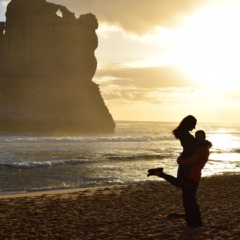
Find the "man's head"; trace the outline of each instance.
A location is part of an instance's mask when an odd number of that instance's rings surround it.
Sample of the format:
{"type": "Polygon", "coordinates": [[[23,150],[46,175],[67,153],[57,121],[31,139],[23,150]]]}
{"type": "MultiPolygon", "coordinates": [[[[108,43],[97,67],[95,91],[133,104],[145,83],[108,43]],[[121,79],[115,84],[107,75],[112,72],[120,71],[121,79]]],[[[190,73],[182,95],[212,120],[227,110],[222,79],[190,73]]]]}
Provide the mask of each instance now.
{"type": "Polygon", "coordinates": [[[205,140],[206,139],[206,135],[204,131],[203,130],[199,130],[195,132],[195,137],[197,141],[197,142],[201,142],[205,140]]]}

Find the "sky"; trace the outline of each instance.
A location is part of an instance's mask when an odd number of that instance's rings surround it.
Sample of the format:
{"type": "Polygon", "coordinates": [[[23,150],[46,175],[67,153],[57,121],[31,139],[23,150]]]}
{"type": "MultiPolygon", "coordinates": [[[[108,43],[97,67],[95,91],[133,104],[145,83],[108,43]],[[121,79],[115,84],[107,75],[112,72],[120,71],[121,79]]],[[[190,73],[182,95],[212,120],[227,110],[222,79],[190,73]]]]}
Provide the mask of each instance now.
{"type": "MultiPolygon", "coordinates": [[[[195,116],[199,122],[226,123],[240,123],[240,80],[240,0],[113,0],[48,0],[48,2],[64,5],[78,17],[82,14],[93,13],[98,20],[99,27],[96,31],[99,43],[95,53],[98,62],[98,66],[93,81],[99,85],[102,96],[110,112],[115,120],[152,121],[165,121],[178,122],[185,116],[190,114],[195,116]]],[[[9,1],[0,0],[0,21],[5,21],[5,15],[6,7],[9,1]]]]}

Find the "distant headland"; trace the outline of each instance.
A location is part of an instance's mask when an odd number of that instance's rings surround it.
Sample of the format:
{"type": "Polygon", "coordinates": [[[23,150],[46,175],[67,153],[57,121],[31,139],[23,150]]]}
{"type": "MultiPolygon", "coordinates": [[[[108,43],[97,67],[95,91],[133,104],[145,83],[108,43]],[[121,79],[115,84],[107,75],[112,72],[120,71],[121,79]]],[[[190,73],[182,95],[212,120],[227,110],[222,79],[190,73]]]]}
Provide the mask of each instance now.
{"type": "Polygon", "coordinates": [[[45,0],[12,0],[8,5],[6,13],[6,22],[0,22],[0,132],[47,132],[52,133],[56,132],[69,134],[86,133],[113,133],[115,128],[115,123],[101,95],[98,84],[91,82],[97,67],[97,62],[94,53],[98,45],[98,40],[95,31],[99,26],[96,17],[90,13],[82,15],[78,18],[64,6],[50,3],[45,0]]]}

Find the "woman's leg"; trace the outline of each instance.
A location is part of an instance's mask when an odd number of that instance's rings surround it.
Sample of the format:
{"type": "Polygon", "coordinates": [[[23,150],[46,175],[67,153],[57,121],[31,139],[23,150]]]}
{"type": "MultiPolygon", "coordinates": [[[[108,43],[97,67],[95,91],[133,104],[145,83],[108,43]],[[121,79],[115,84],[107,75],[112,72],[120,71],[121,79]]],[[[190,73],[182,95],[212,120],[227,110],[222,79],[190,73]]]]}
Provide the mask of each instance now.
{"type": "Polygon", "coordinates": [[[163,178],[164,179],[174,186],[178,188],[182,187],[181,186],[181,183],[178,178],[175,177],[171,175],[164,173],[162,173],[159,177],[163,178]]]}
{"type": "Polygon", "coordinates": [[[159,168],[151,169],[148,170],[148,176],[152,176],[152,175],[160,177],[164,179],[174,186],[178,188],[181,188],[182,184],[186,179],[188,175],[189,171],[189,166],[184,166],[180,165],[178,166],[177,177],[175,177],[171,175],[167,174],[163,172],[163,168],[159,168]]]}
{"type": "Polygon", "coordinates": [[[146,176],[156,176],[160,177],[164,179],[173,185],[180,188],[181,186],[178,179],[177,178],[163,172],[163,168],[156,168],[154,169],[149,169],[148,171],[148,175],[146,176]]]}

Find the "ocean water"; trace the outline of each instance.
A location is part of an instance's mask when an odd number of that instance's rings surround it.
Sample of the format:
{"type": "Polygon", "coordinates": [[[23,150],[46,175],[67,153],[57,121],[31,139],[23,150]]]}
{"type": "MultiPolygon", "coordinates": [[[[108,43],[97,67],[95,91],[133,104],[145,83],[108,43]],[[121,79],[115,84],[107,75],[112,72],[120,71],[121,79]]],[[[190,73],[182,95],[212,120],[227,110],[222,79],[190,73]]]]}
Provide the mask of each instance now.
{"type": "MultiPolygon", "coordinates": [[[[22,135],[7,135],[2,133],[0,136],[0,194],[59,189],[79,188],[114,185],[121,184],[133,184],[148,181],[161,181],[161,179],[156,177],[146,177],[148,168],[164,167],[166,172],[176,176],[177,168],[176,160],[182,149],[179,141],[174,138],[171,132],[177,125],[177,123],[157,122],[138,122],[116,121],[116,130],[114,134],[100,135],[56,136],[30,133],[22,135]]],[[[240,173],[240,124],[199,124],[192,133],[199,129],[205,130],[207,134],[207,139],[213,143],[209,160],[203,171],[203,176],[208,176],[226,173],[240,173]]]]}

